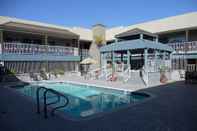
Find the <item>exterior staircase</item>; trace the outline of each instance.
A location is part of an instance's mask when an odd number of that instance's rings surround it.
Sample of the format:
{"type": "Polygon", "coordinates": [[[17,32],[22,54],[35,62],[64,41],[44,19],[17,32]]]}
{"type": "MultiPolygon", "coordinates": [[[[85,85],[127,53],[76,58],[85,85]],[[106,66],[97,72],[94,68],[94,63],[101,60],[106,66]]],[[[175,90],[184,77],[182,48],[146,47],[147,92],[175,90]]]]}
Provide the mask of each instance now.
{"type": "Polygon", "coordinates": [[[131,76],[128,80],[127,82],[130,84],[142,87],[145,87],[146,86],[141,76],[140,77],[140,72],[136,71],[138,72],[131,72],[131,76]]]}
{"type": "Polygon", "coordinates": [[[149,84],[147,85],[152,86],[161,84],[160,81],[160,72],[149,72],[148,76],[149,82],[149,84]]]}

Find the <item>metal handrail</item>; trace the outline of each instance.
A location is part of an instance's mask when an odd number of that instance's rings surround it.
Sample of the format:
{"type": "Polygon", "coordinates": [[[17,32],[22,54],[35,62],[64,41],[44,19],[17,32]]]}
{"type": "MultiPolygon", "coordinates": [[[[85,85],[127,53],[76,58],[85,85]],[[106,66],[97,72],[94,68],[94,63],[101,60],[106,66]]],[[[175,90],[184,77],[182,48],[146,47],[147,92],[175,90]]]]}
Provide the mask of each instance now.
{"type": "Polygon", "coordinates": [[[146,71],[143,67],[140,71],[140,73],[141,71],[140,76],[143,81],[146,87],[147,86],[148,88],[148,80],[149,82],[148,77],[148,71],[146,71]]]}
{"type": "Polygon", "coordinates": [[[39,100],[40,96],[40,93],[39,93],[41,89],[44,89],[45,90],[43,94],[44,98],[44,117],[47,118],[48,116],[47,108],[49,105],[56,104],[60,102],[60,97],[61,97],[65,99],[65,103],[63,105],[54,107],[55,108],[52,108],[51,112],[51,116],[54,116],[56,110],[67,106],[69,102],[68,96],[67,98],[64,94],[62,94],[59,92],[52,89],[50,89],[43,87],[39,87],[36,92],[37,100],[37,113],[40,114],[40,98],[39,100]],[[56,95],[58,99],[55,101],[47,103],[47,94],[48,92],[52,93],[56,95]]]}
{"type": "Polygon", "coordinates": [[[54,104],[54,102],[48,103],[47,103],[46,99],[48,98],[46,97],[48,92],[50,92],[57,95],[59,97],[59,101],[61,96],[62,97],[67,100],[65,101],[64,105],[58,106],[52,109],[51,114],[53,116],[56,110],[67,106],[69,102],[69,99],[64,95],[59,92],[56,91],[52,89],[47,89],[44,93],[44,114],[45,118],[49,117],[47,115],[47,106],[50,106],[48,105],[54,104]]]}
{"type": "Polygon", "coordinates": [[[40,99],[39,94],[41,89],[47,90],[45,89],[48,89],[44,87],[40,87],[36,90],[36,94],[37,108],[37,113],[40,114],[40,102],[39,97],[40,99]]]}
{"type": "Polygon", "coordinates": [[[130,71],[131,73],[130,68],[129,66],[126,70],[124,70],[122,75],[125,79],[122,81],[126,82],[131,78],[130,71]]]}
{"type": "Polygon", "coordinates": [[[184,51],[182,52],[187,51],[196,51],[197,49],[197,41],[192,41],[188,42],[183,42],[169,43],[167,44],[170,46],[174,49],[176,50],[174,51],[184,51]]]}

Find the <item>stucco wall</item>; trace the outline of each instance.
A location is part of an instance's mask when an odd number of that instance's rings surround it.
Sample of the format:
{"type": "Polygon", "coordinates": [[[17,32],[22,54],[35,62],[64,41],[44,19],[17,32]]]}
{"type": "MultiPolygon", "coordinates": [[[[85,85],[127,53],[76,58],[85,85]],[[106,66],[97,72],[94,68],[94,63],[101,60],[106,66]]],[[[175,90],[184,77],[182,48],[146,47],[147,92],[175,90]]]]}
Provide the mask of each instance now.
{"type": "Polygon", "coordinates": [[[99,68],[100,66],[100,51],[99,49],[101,45],[105,45],[106,43],[105,37],[106,33],[105,30],[105,26],[99,24],[94,26],[93,26],[92,30],[93,36],[93,40],[90,47],[89,53],[90,57],[97,61],[98,63],[99,64],[92,65],[91,68],[96,69],[94,68],[99,68]],[[98,38],[98,37],[103,39],[102,43],[98,44],[96,38],[98,38]]]}

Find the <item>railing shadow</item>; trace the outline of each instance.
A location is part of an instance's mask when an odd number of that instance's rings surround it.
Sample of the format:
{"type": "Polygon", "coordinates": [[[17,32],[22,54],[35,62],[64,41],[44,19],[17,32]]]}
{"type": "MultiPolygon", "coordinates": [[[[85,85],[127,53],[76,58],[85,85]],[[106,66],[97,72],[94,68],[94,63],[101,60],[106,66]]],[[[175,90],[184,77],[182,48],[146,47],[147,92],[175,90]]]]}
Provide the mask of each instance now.
{"type": "Polygon", "coordinates": [[[0,84],[2,82],[6,83],[11,82],[24,82],[22,81],[18,78],[17,77],[15,74],[16,73],[14,73],[10,70],[3,66],[0,66],[0,84]]]}

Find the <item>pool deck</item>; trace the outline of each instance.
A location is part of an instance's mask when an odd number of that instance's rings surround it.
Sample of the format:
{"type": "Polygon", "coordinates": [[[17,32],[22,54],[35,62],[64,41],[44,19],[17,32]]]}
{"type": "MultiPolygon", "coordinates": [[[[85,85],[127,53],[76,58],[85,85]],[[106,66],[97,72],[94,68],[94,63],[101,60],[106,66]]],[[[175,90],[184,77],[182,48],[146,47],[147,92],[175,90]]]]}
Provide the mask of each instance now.
{"type": "Polygon", "coordinates": [[[64,82],[65,80],[68,81],[76,83],[78,83],[90,85],[95,85],[107,88],[111,88],[120,90],[133,91],[145,88],[145,85],[140,85],[128,83],[127,82],[125,83],[121,81],[115,81],[115,82],[103,80],[96,80],[88,79],[84,79],[84,77],[78,76],[66,75],[61,77],[60,77],[56,79],[50,80],[51,81],[64,82]]]}
{"type": "Polygon", "coordinates": [[[55,131],[59,130],[72,131],[197,131],[197,101],[197,85],[185,85],[184,82],[175,82],[170,84],[153,87],[140,90],[141,91],[145,91],[150,93],[154,96],[152,98],[146,101],[130,107],[114,112],[105,114],[105,115],[93,118],[93,119],[81,121],[72,121],[64,118],[58,115],[54,117],[49,117],[49,119],[44,119],[42,115],[36,115],[36,107],[35,103],[25,96],[18,94],[14,89],[0,87],[0,130],[5,131],[55,131]]]}
{"type": "MultiPolygon", "coordinates": [[[[57,77],[59,78],[55,78],[48,80],[45,81],[48,82],[46,81],[52,82],[50,81],[55,82],[70,82],[82,84],[89,85],[94,85],[106,88],[121,90],[128,91],[134,91],[146,88],[148,87],[143,83],[138,84],[137,82],[133,83],[129,81],[130,82],[116,81],[109,81],[97,79],[86,79],[82,76],[79,76],[66,74],[62,76],[57,77]]],[[[25,80],[24,78],[20,80],[28,82],[33,82],[30,79],[25,77],[25,80]]],[[[149,87],[162,85],[161,83],[157,84],[159,83],[152,83],[152,85],[151,86],[147,86],[149,87]]],[[[170,80],[170,81],[167,82],[170,83],[175,82],[170,80]]]]}

